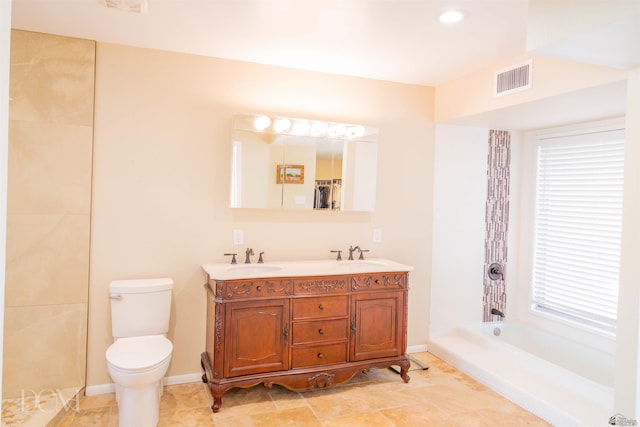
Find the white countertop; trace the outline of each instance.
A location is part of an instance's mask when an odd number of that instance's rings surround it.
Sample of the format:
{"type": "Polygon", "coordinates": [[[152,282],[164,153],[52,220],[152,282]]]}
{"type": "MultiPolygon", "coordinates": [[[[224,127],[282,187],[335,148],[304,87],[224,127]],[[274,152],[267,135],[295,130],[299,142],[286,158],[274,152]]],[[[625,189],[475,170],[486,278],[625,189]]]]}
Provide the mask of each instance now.
{"type": "Polygon", "coordinates": [[[202,265],[203,270],[212,280],[234,280],[254,278],[289,277],[337,275],[369,273],[398,272],[407,272],[413,270],[413,267],[382,258],[371,258],[371,259],[347,261],[325,260],[295,261],[277,261],[246,264],[214,263],[202,265]]]}

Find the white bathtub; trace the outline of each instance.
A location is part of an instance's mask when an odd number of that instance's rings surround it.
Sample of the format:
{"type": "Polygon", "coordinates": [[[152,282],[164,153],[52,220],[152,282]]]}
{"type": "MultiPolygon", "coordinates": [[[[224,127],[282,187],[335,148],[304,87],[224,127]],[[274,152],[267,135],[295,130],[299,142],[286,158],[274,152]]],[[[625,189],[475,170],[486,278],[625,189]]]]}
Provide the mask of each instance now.
{"type": "Polygon", "coordinates": [[[512,401],[556,426],[606,426],[609,418],[613,413],[613,384],[614,356],[526,325],[508,322],[509,323],[491,323],[457,327],[452,333],[431,339],[428,345],[429,351],[512,401]],[[495,328],[500,336],[493,334],[495,328]]]}

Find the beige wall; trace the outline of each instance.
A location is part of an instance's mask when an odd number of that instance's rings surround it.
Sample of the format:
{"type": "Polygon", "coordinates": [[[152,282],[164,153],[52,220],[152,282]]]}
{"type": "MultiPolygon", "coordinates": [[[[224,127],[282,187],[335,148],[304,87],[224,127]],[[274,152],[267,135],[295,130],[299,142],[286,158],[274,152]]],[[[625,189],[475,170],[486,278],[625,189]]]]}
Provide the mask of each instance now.
{"type": "Polygon", "coordinates": [[[346,250],[351,243],[371,250],[368,256],[387,257],[416,267],[411,274],[408,345],[426,345],[428,330],[429,285],[431,252],[432,180],[434,136],[432,88],[346,77],[99,43],[97,47],[95,132],[87,384],[92,385],[110,383],[104,355],[111,341],[108,284],[112,279],[169,276],[175,280],[170,336],[175,348],[168,376],[200,372],[199,357],[205,342],[205,295],[200,264],[226,261],[223,253],[252,247],[256,251],[264,251],[266,260],[329,258],[331,249],[346,250]],[[232,114],[240,112],[265,113],[367,124],[379,129],[377,210],[373,213],[343,212],[283,212],[275,210],[233,210],[228,208],[232,114]],[[232,229],[244,229],[245,245],[232,246],[232,229]],[[372,228],[383,228],[383,243],[372,244],[372,228]]]}
{"type": "Polygon", "coordinates": [[[20,396],[21,390],[40,390],[84,386],[87,320],[93,119],[93,99],[95,42],[12,30],[10,76],[9,147],[4,348],[3,379],[4,398],[20,396]]]}
{"type": "Polygon", "coordinates": [[[593,65],[536,55],[522,55],[445,83],[436,87],[435,108],[435,121],[439,123],[486,112],[525,104],[529,102],[620,81],[626,80],[627,75],[626,71],[602,66],[593,65]],[[532,88],[503,96],[493,97],[493,89],[494,73],[498,70],[521,63],[532,58],[532,88]]]}

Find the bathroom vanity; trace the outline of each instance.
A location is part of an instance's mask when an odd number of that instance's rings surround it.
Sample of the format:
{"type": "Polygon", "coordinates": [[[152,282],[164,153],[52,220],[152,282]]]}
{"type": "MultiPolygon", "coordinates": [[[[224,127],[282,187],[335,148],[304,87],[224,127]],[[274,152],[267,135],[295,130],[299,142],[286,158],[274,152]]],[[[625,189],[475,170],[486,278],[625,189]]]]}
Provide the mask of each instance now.
{"type": "Polygon", "coordinates": [[[408,383],[410,362],[406,350],[408,273],[412,268],[383,258],[361,261],[309,261],[239,265],[211,264],[202,266],[208,278],[205,286],[207,294],[206,350],[201,356],[201,363],[204,370],[203,381],[208,384],[213,400],[212,411],[219,411],[224,393],[230,388],[255,386],[262,383],[269,388],[275,383],[296,392],[331,386],[348,381],[359,372],[367,372],[371,368],[386,368],[393,365],[401,367],[401,379],[408,383]]]}

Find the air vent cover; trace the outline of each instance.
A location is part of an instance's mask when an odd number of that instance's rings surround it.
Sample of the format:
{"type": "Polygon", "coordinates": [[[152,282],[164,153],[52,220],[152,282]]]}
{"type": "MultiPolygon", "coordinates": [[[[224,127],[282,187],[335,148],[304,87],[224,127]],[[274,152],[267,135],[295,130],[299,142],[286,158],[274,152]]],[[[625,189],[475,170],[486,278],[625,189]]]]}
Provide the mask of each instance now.
{"type": "Polygon", "coordinates": [[[494,75],[494,96],[500,96],[531,88],[532,84],[532,60],[528,60],[528,61],[496,71],[494,75]]]}
{"type": "Polygon", "coordinates": [[[113,8],[135,13],[139,13],[143,14],[147,13],[148,8],[148,4],[147,0],[97,0],[108,8],[113,8]]]}

